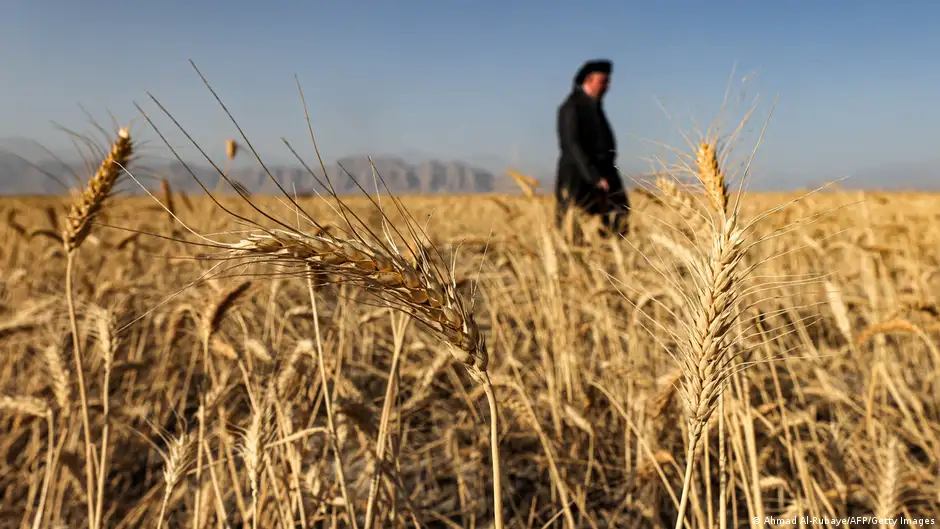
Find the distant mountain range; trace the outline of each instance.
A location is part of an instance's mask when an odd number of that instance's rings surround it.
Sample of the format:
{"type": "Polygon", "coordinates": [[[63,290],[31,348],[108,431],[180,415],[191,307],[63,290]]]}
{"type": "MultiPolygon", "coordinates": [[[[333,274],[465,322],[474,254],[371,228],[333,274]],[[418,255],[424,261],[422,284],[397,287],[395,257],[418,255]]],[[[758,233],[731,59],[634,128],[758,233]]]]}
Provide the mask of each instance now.
{"type": "MultiPolygon", "coordinates": [[[[393,194],[440,194],[519,193],[521,189],[507,173],[492,171],[500,163],[487,163],[488,168],[461,161],[447,161],[426,157],[386,156],[372,157],[377,172],[393,194]]],[[[60,194],[77,186],[74,174],[87,178],[88,170],[83,162],[59,162],[51,155],[27,140],[9,138],[0,140],[0,195],[29,194],[60,194]]],[[[844,189],[940,191],[940,162],[897,164],[858,171],[839,183],[838,187],[844,189]]],[[[146,159],[132,170],[135,176],[150,189],[158,189],[160,179],[166,178],[174,190],[190,193],[203,192],[186,167],[178,161],[157,161],[146,159]]],[[[327,170],[334,187],[341,194],[359,193],[355,183],[346,173],[350,174],[369,192],[376,191],[369,156],[349,156],[327,164],[327,170]]],[[[280,186],[292,193],[305,194],[324,191],[307,169],[295,165],[267,166],[280,186]]],[[[229,171],[229,176],[250,192],[263,194],[278,193],[278,187],[258,165],[248,166],[242,163],[229,171]]],[[[764,174],[748,187],[754,191],[767,190],[784,191],[790,189],[815,187],[809,180],[764,174]]],[[[219,174],[207,164],[192,163],[188,166],[209,190],[232,191],[227,184],[219,185],[219,174]]],[[[553,185],[552,171],[544,170],[530,175],[541,181],[541,192],[551,192],[553,185]]],[[[121,186],[122,191],[135,194],[141,192],[136,183],[128,182],[121,186]]],[[[322,180],[322,168],[318,164],[310,166],[316,176],[322,180]]],[[[625,184],[632,188],[631,178],[624,176],[625,184]]],[[[384,192],[384,186],[379,182],[380,189],[384,192]]]]}
{"type": "MultiPolygon", "coordinates": [[[[521,190],[508,175],[500,174],[459,161],[446,161],[431,159],[414,162],[391,156],[372,158],[371,163],[368,156],[348,156],[327,165],[327,173],[334,188],[340,194],[354,194],[359,192],[356,181],[368,192],[374,192],[377,184],[383,193],[388,190],[396,194],[439,194],[516,193],[521,190]],[[373,164],[380,179],[373,177],[373,164]]],[[[73,174],[86,175],[88,171],[83,163],[60,162],[47,155],[40,158],[11,153],[7,146],[4,151],[0,151],[0,194],[58,194],[64,191],[64,184],[72,188],[77,185],[73,174]]],[[[323,181],[323,171],[318,164],[310,167],[316,178],[306,169],[300,166],[267,166],[277,185],[258,164],[253,167],[236,166],[228,172],[229,178],[253,193],[266,194],[279,192],[278,184],[290,192],[302,195],[325,191],[325,187],[317,183],[317,178],[323,181]]],[[[210,190],[218,189],[226,193],[233,192],[228,184],[219,184],[220,177],[217,171],[207,164],[183,164],[178,161],[157,163],[149,160],[130,170],[143,185],[151,189],[158,188],[160,179],[166,179],[174,190],[189,193],[203,193],[193,174],[210,190]]],[[[130,182],[121,186],[122,191],[135,194],[141,191],[137,184],[130,182]]]]}

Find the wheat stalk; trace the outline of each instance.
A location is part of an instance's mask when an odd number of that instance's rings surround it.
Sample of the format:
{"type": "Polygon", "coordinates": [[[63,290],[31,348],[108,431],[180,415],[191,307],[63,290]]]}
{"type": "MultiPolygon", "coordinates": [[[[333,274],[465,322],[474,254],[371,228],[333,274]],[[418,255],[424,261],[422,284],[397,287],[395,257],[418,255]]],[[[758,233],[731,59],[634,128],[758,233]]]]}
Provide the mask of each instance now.
{"type": "Polygon", "coordinates": [[[734,352],[730,330],[736,319],[736,310],[741,292],[739,283],[743,277],[741,265],[745,252],[743,229],[738,225],[737,210],[729,211],[728,188],[717,158],[715,145],[703,141],[696,151],[696,176],[705,190],[718,221],[713,227],[711,254],[697,259],[690,268],[698,293],[692,296],[689,336],[679,344],[679,363],[685,375],[679,390],[689,414],[687,419],[689,440],[683,489],[678,510],[676,529],[681,528],[688,499],[696,450],[707,421],[716,408],[723,390],[733,371],[734,352]]]}
{"type": "Polygon", "coordinates": [[[371,529],[374,518],[374,513],[383,466],[385,461],[386,439],[388,435],[388,424],[391,414],[391,407],[393,400],[393,394],[396,390],[399,367],[404,346],[404,336],[409,320],[406,315],[400,322],[393,318],[393,354],[384,398],[376,444],[376,457],[378,461],[371,480],[366,512],[365,529],[371,529]]]}
{"type": "Polygon", "coordinates": [[[311,340],[299,340],[289,355],[284,365],[280,366],[279,372],[276,383],[277,391],[278,395],[286,400],[290,397],[294,383],[297,378],[297,363],[303,355],[314,353],[314,346],[311,340]]]}
{"type": "MultiPolygon", "coordinates": [[[[198,319],[202,340],[203,363],[214,386],[218,383],[213,362],[210,358],[210,352],[227,359],[235,361],[238,357],[233,347],[218,334],[219,329],[224,318],[247,292],[251,285],[251,281],[244,281],[234,286],[221,292],[205,308],[198,319]]],[[[183,389],[181,393],[181,403],[185,402],[192,379],[193,370],[189,369],[184,380],[183,389]]]]}
{"type": "Polygon", "coordinates": [[[321,390],[326,410],[329,442],[334,455],[334,465],[338,478],[342,496],[349,514],[350,522],[354,529],[358,529],[358,523],[353,505],[350,501],[345,479],[345,474],[341,455],[340,442],[338,436],[333,404],[327,377],[322,339],[319,324],[319,316],[314,287],[314,281],[313,274],[308,273],[306,280],[307,288],[313,317],[318,369],[319,373],[321,390]]]}
{"type": "Polygon", "coordinates": [[[104,423],[101,435],[101,446],[99,454],[99,469],[97,481],[96,513],[95,519],[100,521],[102,514],[104,497],[104,485],[107,472],[107,458],[110,430],[110,391],[111,375],[114,363],[114,359],[120,343],[118,333],[116,315],[111,311],[96,305],[91,305],[88,309],[88,313],[92,321],[91,334],[95,335],[98,347],[98,351],[104,367],[102,396],[103,404],[103,419],[104,423]]]}
{"type": "Polygon", "coordinates": [[[82,364],[83,360],[82,348],[75,311],[73,280],[75,257],[78,249],[90,233],[93,219],[97,216],[112,193],[116,183],[129,164],[134,151],[132,140],[128,128],[120,128],[111,148],[90,180],[76,203],[70,208],[62,238],[66,256],[66,297],[72,334],[73,354],[81,401],[83,430],[86,458],[86,493],[88,497],[88,527],[97,528],[94,499],[95,483],[93,464],[95,460],[93,442],[91,438],[87,396],[82,364]]]}

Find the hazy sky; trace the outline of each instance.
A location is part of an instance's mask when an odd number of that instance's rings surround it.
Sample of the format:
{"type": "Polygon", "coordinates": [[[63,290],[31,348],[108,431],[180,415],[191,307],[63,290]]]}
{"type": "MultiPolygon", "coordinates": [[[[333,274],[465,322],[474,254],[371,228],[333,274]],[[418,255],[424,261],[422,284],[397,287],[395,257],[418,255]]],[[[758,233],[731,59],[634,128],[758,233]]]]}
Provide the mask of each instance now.
{"type": "MultiPolygon", "coordinates": [[[[152,92],[215,157],[223,151],[222,139],[235,132],[187,60],[194,59],[254,142],[272,162],[288,159],[279,138],[284,135],[306,154],[312,154],[293,75],[302,82],[321,151],[330,158],[351,154],[420,153],[477,160],[492,156],[514,161],[524,171],[553,166],[556,158],[555,112],[582,60],[603,56],[615,61],[613,85],[605,105],[620,142],[621,164],[648,168],[639,158],[663,151],[650,141],[681,145],[680,132],[697,123],[705,126],[718,110],[730,78],[734,83],[737,105],[728,116],[731,121],[759,97],[750,146],[776,95],[779,99],[758,158],[758,169],[799,182],[833,178],[875,166],[936,160],[940,122],[940,3],[903,1],[686,1],[498,1],[440,0],[280,2],[204,1],[4,0],[0,10],[0,137],[26,136],[55,149],[70,145],[50,121],[85,131],[91,130],[79,104],[106,125],[111,111],[149,138],[156,138],[132,105],[138,101],[151,115],[158,110],[145,93],[152,92]]],[[[155,156],[169,155],[157,140],[147,152],[155,156]]],[[[171,127],[162,115],[157,124],[171,127]]]]}

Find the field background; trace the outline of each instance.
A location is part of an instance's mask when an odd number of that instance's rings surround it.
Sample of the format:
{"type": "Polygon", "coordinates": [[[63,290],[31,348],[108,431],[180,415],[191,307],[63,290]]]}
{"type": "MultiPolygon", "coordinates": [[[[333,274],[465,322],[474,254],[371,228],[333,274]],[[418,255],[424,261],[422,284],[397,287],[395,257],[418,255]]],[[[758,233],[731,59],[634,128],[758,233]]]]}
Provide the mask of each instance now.
{"type": "MultiPolygon", "coordinates": [[[[752,248],[751,262],[776,257],[755,271],[747,316],[761,323],[738,337],[748,369],[734,377],[725,396],[723,417],[712,416],[686,514],[689,528],[717,527],[721,484],[727,482],[728,527],[749,526],[753,517],[870,516],[936,519],[940,508],[940,315],[935,304],[940,283],[940,195],[915,193],[830,192],[814,194],[765,220],[757,231],[764,234],[817,214],[821,216],[752,248]],[[728,476],[719,473],[721,447],[728,476]]],[[[643,193],[634,192],[629,238],[573,247],[552,228],[552,199],[514,196],[403,197],[404,204],[438,247],[449,252],[462,241],[455,272],[462,289],[478,278],[475,313],[489,345],[491,371],[499,402],[505,516],[510,527],[564,527],[572,518],[579,527],[673,527],[685,460],[685,413],[674,387],[682,375],[669,352],[685,303],[653,267],[666,263],[681,275],[681,252],[657,239],[683,224],[673,211],[643,193]]],[[[88,334],[84,366],[94,439],[101,438],[107,393],[110,443],[103,506],[103,527],[156,527],[164,501],[164,462],[159,451],[184,432],[202,440],[199,473],[194,461],[164,503],[166,527],[285,527],[346,526],[342,497],[322,431],[269,447],[258,492],[260,517],[252,521],[251,490],[240,434],[252,421],[246,379],[255,394],[272,384],[278,393],[273,440],[325,424],[306,285],[298,277],[272,277],[268,268],[239,269],[184,289],[210,267],[206,262],[184,259],[205,249],[103,226],[112,225],[166,236],[182,228],[145,196],[111,201],[79,254],[75,287],[85,333],[100,316],[88,306],[102,307],[121,326],[140,318],[116,337],[109,389],[105,392],[100,332],[88,334]],[[215,376],[206,375],[200,322],[226,292],[246,281],[251,284],[225,311],[210,344],[215,376]]],[[[490,527],[492,514],[488,408],[483,394],[433,335],[412,323],[396,343],[393,325],[402,321],[349,287],[319,286],[319,314],[349,495],[362,515],[374,469],[386,475],[378,498],[379,526],[490,527]],[[377,462],[376,441],[392,355],[397,345],[403,354],[384,465],[377,462]]],[[[54,407],[54,475],[42,527],[82,527],[85,523],[85,457],[64,293],[65,256],[45,231],[60,232],[62,198],[8,197],[0,200],[0,345],[0,394],[41,398],[54,407]]],[[[48,422],[3,411],[0,421],[0,527],[30,527],[46,469],[48,422]]],[[[176,197],[173,202],[180,218],[203,235],[241,229],[205,197],[176,197]]],[[[749,194],[743,199],[742,220],[793,198],[786,194],[749,194]]],[[[361,196],[347,201],[374,228],[381,218],[361,196]]],[[[301,204],[317,219],[336,218],[320,199],[307,198],[301,204]]],[[[290,223],[294,217],[275,197],[257,196],[290,223]]],[[[224,201],[243,213],[250,210],[236,197],[224,201]]],[[[401,220],[382,199],[393,223],[401,220]]]]}

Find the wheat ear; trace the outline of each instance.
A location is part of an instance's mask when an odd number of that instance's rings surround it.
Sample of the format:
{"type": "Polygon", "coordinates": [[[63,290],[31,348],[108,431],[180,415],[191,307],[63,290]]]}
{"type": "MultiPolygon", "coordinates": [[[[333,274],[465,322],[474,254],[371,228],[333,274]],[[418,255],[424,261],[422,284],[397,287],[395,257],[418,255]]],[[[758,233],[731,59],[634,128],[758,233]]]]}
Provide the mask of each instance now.
{"type": "Polygon", "coordinates": [[[455,359],[471,369],[471,374],[486,371],[488,360],[485,343],[468,305],[457,291],[455,282],[440,279],[430,264],[430,259],[422,249],[414,265],[401,254],[377,245],[369,245],[357,239],[346,239],[326,234],[314,235],[280,229],[264,232],[252,234],[236,243],[228,245],[228,257],[260,263],[272,263],[288,272],[293,268],[302,274],[305,269],[313,277],[333,276],[339,282],[357,284],[392,307],[407,313],[433,329],[452,346],[451,351],[455,359]]]}
{"type": "MultiPolygon", "coordinates": [[[[371,529],[374,519],[375,509],[385,458],[386,441],[388,434],[388,425],[391,414],[391,406],[394,399],[394,393],[397,389],[397,380],[399,376],[399,368],[404,347],[404,335],[408,324],[411,320],[404,314],[399,322],[392,318],[393,352],[380,420],[376,444],[376,458],[378,462],[372,475],[367,503],[364,529],[371,529]]],[[[398,315],[392,311],[393,316],[398,315]]]]}
{"type": "Polygon", "coordinates": [[[656,186],[662,194],[665,199],[663,202],[667,204],[676,211],[686,225],[688,229],[692,231],[693,236],[698,236],[706,227],[705,217],[701,214],[693,201],[692,197],[682,189],[677,184],[673,179],[667,176],[661,174],[656,177],[656,186]]]}
{"type": "Polygon", "coordinates": [[[71,389],[69,383],[69,372],[62,357],[58,345],[51,345],[43,349],[42,354],[46,367],[52,392],[57,407],[61,416],[67,416],[70,414],[71,400],[71,389]]]}
{"type": "Polygon", "coordinates": [[[265,446],[272,440],[274,433],[272,428],[273,422],[273,387],[266,390],[259,402],[253,402],[250,422],[242,437],[242,442],[239,449],[247,470],[252,494],[252,528],[258,528],[261,477],[268,463],[268,457],[265,451],[265,446]]]}
{"type": "Polygon", "coordinates": [[[67,216],[67,224],[63,236],[66,252],[71,252],[78,248],[91,231],[91,226],[94,219],[100,212],[104,204],[111,195],[115,185],[134,152],[133,145],[128,128],[122,128],[117,133],[118,137],[111,146],[111,150],[102,162],[84,190],[76,203],[72,205],[67,216]]]}
{"type": "Polygon", "coordinates": [[[167,453],[160,452],[164,462],[164,475],[165,489],[158,520],[157,529],[162,528],[166,511],[172,492],[183,478],[192,462],[193,450],[194,443],[190,436],[187,432],[183,432],[180,436],[170,441],[167,453]]]}
{"type": "Polygon", "coordinates": [[[879,521],[879,527],[889,525],[882,521],[894,518],[900,513],[901,501],[900,501],[902,485],[901,474],[901,463],[899,459],[899,453],[902,447],[898,437],[890,436],[880,451],[878,468],[881,480],[881,484],[875,503],[875,514],[879,521]]]}

